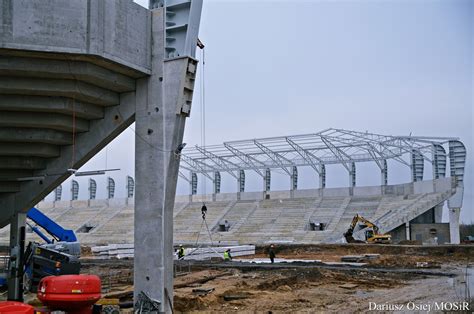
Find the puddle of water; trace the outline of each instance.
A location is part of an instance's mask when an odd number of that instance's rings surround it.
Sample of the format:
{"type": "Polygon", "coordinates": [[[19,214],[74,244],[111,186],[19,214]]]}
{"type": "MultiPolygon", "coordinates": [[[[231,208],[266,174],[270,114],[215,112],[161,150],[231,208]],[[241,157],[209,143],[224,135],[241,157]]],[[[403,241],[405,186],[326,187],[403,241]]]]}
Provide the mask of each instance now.
{"type": "Polygon", "coordinates": [[[474,267],[469,267],[467,268],[463,268],[459,276],[452,278],[447,278],[447,283],[452,286],[455,291],[456,295],[459,298],[463,299],[470,298],[474,297],[474,267]]]}
{"type": "Polygon", "coordinates": [[[465,274],[467,275],[465,279],[466,279],[466,282],[472,297],[474,293],[474,267],[470,267],[466,269],[465,274]]]}

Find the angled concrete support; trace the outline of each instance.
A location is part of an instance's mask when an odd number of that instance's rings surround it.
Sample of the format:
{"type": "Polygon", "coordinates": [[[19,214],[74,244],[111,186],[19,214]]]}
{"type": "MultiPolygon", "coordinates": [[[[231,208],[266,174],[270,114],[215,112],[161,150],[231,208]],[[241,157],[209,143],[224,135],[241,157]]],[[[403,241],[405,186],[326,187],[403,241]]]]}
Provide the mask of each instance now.
{"type": "Polygon", "coordinates": [[[159,312],[172,312],[173,288],[173,212],[177,180],[179,171],[180,149],[184,132],[185,120],[190,111],[197,61],[188,57],[165,59],[165,51],[163,47],[165,10],[161,8],[152,11],[152,76],[137,81],[136,132],[136,153],[135,166],[136,179],[135,222],[134,299],[138,300],[139,294],[144,293],[149,297],[161,302],[159,312]]]}
{"type": "MultiPolygon", "coordinates": [[[[72,155],[76,156],[72,167],[78,169],[103,148],[133,122],[135,115],[135,93],[125,93],[120,96],[120,105],[105,109],[104,120],[91,121],[89,130],[96,136],[92,137],[85,133],[76,134],[76,146],[74,151],[70,146],[64,146],[60,148],[60,152],[44,150],[45,144],[39,144],[33,143],[18,147],[18,152],[16,156],[23,152],[25,156],[30,156],[32,150],[38,150],[37,156],[61,155],[61,159],[50,161],[35,157],[22,158],[16,161],[12,160],[12,165],[19,164],[33,168],[45,168],[34,175],[45,175],[45,179],[40,181],[32,181],[24,183],[21,191],[15,194],[15,206],[3,208],[0,214],[0,226],[4,226],[8,224],[16,209],[25,212],[30,208],[34,206],[57,187],[62,182],[71,175],[66,169],[71,168],[72,155]],[[41,145],[37,149],[35,145],[41,145]]],[[[7,157],[0,157],[0,161],[4,160],[6,161],[12,159],[7,157]]]]}
{"type": "Polygon", "coordinates": [[[22,279],[23,277],[23,256],[25,240],[25,231],[26,213],[17,213],[11,218],[10,231],[10,260],[8,272],[8,300],[17,301],[23,301],[22,279]]]}

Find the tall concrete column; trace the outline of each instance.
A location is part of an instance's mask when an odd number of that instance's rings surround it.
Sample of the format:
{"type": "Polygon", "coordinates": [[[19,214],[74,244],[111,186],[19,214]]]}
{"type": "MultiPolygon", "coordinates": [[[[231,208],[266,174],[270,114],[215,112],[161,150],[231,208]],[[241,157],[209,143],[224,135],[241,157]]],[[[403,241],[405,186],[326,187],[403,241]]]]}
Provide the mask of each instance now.
{"type": "Polygon", "coordinates": [[[460,208],[450,208],[449,211],[449,218],[450,238],[450,243],[453,244],[460,244],[460,233],[459,228],[460,212],[460,208]]]}
{"type": "Polygon", "coordinates": [[[8,272],[8,300],[17,301],[23,301],[22,276],[23,278],[23,259],[25,235],[25,231],[26,213],[16,213],[12,218],[10,226],[10,266],[8,272]]]}
{"type": "Polygon", "coordinates": [[[410,224],[407,220],[406,224],[405,222],[406,240],[411,240],[411,233],[410,224]]]}
{"type": "Polygon", "coordinates": [[[381,163],[381,177],[382,195],[384,191],[384,187],[387,186],[388,182],[388,168],[387,161],[384,159],[381,163]]]}
{"type": "Polygon", "coordinates": [[[164,8],[152,10],[152,32],[151,49],[152,75],[148,78],[137,80],[136,119],[136,158],[135,164],[136,182],[135,219],[134,297],[136,301],[140,293],[144,292],[151,298],[161,302],[159,312],[171,312],[173,296],[173,211],[178,174],[180,146],[182,142],[186,117],[190,111],[197,61],[188,57],[181,57],[165,60],[164,40],[164,8]]]}
{"type": "Polygon", "coordinates": [[[433,212],[434,210],[434,223],[441,223],[442,221],[442,217],[443,213],[444,201],[443,203],[438,205],[439,206],[434,207],[433,212]]]}
{"type": "Polygon", "coordinates": [[[319,187],[320,189],[324,189],[326,186],[326,169],[324,164],[322,164],[320,165],[319,182],[319,187]]]}

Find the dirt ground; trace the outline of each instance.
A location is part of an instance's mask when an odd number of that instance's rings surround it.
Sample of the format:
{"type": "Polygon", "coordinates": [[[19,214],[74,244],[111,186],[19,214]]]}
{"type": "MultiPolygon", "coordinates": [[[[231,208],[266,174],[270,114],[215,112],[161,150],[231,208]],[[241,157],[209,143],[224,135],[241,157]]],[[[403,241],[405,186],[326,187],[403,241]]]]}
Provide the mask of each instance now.
{"type": "MultiPolygon", "coordinates": [[[[474,246],[446,246],[442,247],[402,246],[383,246],[358,244],[348,245],[277,246],[277,258],[322,260],[324,262],[339,262],[344,255],[372,253],[380,254],[379,258],[366,261],[367,265],[360,267],[329,267],[316,263],[278,264],[276,268],[269,264],[261,265],[242,263],[236,261],[224,264],[220,261],[210,262],[198,262],[184,261],[177,264],[174,293],[174,312],[198,313],[217,312],[233,313],[250,312],[282,313],[287,312],[367,312],[375,304],[379,305],[400,304],[406,306],[433,306],[435,302],[451,302],[469,299],[467,287],[471,284],[471,291],[474,291],[474,276],[469,283],[466,271],[473,273],[474,268],[466,268],[474,257],[474,246]]],[[[133,261],[117,261],[84,262],[83,273],[95,273],[101,275],[104,286],[104,294],[116,297],[116,291],[126,291],[121,296],[122,301],[130,300],[133,277],[133,261]]],[[[266,258],[265,247],[258,247],[256,255],[247,258],[266,258]]]]}

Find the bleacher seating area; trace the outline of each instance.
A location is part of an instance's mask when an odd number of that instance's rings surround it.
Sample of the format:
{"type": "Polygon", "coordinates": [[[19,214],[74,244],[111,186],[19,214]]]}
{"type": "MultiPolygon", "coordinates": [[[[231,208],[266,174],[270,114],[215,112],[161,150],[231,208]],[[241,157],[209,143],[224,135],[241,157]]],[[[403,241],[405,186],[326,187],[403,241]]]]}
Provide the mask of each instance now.
{"type": "MultiPolygon", "coordinates": [[[[318,197],[258,200],[226,201],[207,202],[206,224],[202,221],[201,212],[202,202],[176,202],[174,212],[174,243],[192,244],[199,243],[212,243],[231,244],[296,243],[317,243],[338,241],[349,225],[354,215],[358,214],[378,224],[385,233],[403,224],[406,218],[412,219],[441,203],[452,195],[449,191],[433,193],[398,195],[318,197]],[[324,230],[311,230],[310,222],[323,223],[325,226],[324,230]],[[226,219],[230,227],[228,231],[221,231],[219,227],[226,219]]],[[[81,206],[62,206],[43,203],[39,205],[40,210],[64,227],[75,231],[82,244],[90,245],[117,243],[133,243],[134,217],[134,206],[125,202],[121,205],[96,202],[90,207],[86,201],[82,201],[81,206]]],[[[8,227],[0,230],[0,241],[8,242],[8,227]]],[[[27,240],[38,239],[33,233],[27,232],[27,240]]]]}

